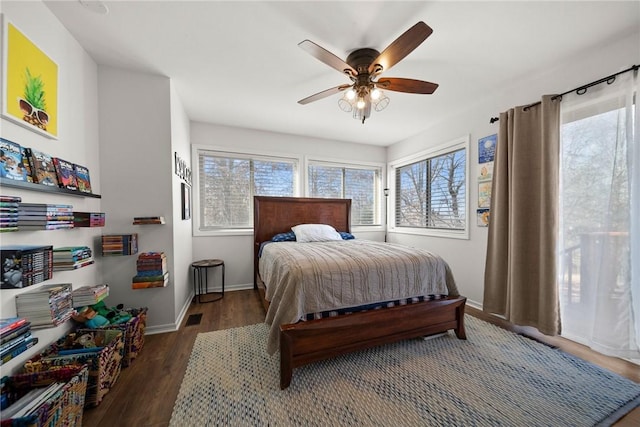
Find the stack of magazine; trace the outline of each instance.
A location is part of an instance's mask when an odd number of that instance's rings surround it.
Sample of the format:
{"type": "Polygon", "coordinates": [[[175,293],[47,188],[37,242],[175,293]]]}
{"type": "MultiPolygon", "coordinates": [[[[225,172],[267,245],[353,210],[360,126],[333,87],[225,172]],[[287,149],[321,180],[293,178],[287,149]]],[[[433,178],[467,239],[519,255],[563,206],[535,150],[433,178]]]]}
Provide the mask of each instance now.
{"type": "Polygon", "coordinates": [[[28,291],[16,296],[16,307],[18,316],[27,318],[31,323],[31,328],[34,329],[51,327],[60,325],[69,319],[73,313],[72,284],[53,284],[51,285],[44,285],[32,291],[28,291]]]}
{"type": "Polygon", "coordinates": [[[84,267],[95,263],[92,257],[92,252],[90,248],[86,246],[68,246],[66,247],[53,248],[53,271],[57,271],[72,270],[84,267]]]}
{"type": "Polygon", "coordinates": [[[106,284],[99,284],[97,285],[86,285],[72,291],[73,303],[74,307],[80,307],[94,305],[101,301],[109,295],[109,286],[106,284]]]}
{"type": "Polygon", "coordinates": [[[17,225],[19,230],[53,230],[74,228],[74,223],[73,208],[71,205],[57,204],[26,203],[19,203],[18,212],[18,220],[17,225]]]}

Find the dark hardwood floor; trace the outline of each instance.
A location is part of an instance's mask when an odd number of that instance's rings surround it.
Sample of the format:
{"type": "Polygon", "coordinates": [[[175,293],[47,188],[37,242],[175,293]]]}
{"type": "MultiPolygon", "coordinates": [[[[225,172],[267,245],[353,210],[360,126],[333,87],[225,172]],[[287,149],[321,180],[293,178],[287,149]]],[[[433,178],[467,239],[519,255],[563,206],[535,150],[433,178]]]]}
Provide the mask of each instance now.
{"type": "MultiPolygon", "coordinates": [[[[265,313],[257,292],[243,291],[226,292],[223,300],[206,304],[191,304],[180,330],[176,332],[146,336],[145,346],[140,354],[130,367],[123,369],[118,381],[97,408],[87,409],[84,414],[83,425],[91,427],[134,426],[167,426],[170,420],[174,402],[178,393],[195,338],[198,333],[225,329],[263,322],[265,313]],[[198,325],[184,326],[190,314],[202,313],[201,321],[198,325]]],[[[597,364],[640,383],[640,368],[632,363],[598,354],[580,345],[559,337],[548,337],[537,334],[536,338],[557,346],[568,352],[597,364]]],[[[521,331],[500,320],[468,307],[467,313],[517,332],[521,331]]],[[[616,424],[617,427],[636,426],[640,425],[640,408],[637,408],[616,424]]]]}

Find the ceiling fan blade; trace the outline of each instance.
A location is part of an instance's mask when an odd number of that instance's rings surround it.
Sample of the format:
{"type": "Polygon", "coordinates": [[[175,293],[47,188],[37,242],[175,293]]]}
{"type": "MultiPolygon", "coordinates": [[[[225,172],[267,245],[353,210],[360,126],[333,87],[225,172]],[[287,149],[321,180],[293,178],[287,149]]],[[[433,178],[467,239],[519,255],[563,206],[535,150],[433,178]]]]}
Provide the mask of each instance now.
{"type": "Polygon", "coordinates": [[[368,71],[371,74],[389,70],[393,66],[405,57],[421,44],[433,31],[428,25],[420,21],[400,36],[385,49],[371,64],[368,71]],[[381,70],[378,65],[382,66],[381,70]]]}
{"type": "Polygon", "coordinates": [[[351,85],[345,84],[325,90],[320,92],[298,101],[298,103],[303,105],[319,100],[340,92],[351,87],[351,85]]]}
{"type": "Polygon", "coordinates": [[[375,82],[376,86],[382,89],[399,92],[423,94],[431,94],[438,88],[438,84],[425,81],[402,78],[384,77],[375,82]]]}
{"type": "Polygon", "coordinates": [[[342,73],[346,73],[355,76],[358,74],[356,70],[337,56],[313,42],[309,40],[304,40],[297,45],[317,59],[342,73]]]}

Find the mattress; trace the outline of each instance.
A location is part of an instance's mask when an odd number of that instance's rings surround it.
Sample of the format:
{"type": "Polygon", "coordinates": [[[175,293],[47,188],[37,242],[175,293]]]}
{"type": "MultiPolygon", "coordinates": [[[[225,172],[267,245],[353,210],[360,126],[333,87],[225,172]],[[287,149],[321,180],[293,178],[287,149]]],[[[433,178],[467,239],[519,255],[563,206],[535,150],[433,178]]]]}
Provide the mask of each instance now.
{"type": "Polygon", "coordinates": [[[279,325],[294,323],[303,318],[315,317],[317,313],[350,312],[350,308],[366,305],[385,305],[391,302],[401,304],[418,299],[431,299],[459,295],[453,276],[447,263],[438,255],[426,250],[399,245],[357,239],[351,240],[300,243],[296,242],[274,242],[264,246],[259,260],[259,273],[266,287],[265,296],[270,303],[265,322],[271,327],[267,350],[271,354],[278,349],[279,325]]]}

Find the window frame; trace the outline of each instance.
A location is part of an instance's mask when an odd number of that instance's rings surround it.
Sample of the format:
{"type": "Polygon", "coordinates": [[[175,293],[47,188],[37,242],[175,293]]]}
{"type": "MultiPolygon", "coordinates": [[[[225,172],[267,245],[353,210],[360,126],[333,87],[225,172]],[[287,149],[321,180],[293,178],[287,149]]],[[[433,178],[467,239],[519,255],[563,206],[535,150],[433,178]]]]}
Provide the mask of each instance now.
{"type": "Polygon", "coordinates": [[[372,170],[377,169],[379,173],[377,187],[375,190],[376,204],[376,214],[379,223],[370,225],[358,225],[350,224],[352,232],[380,231],[384,230],[384,221],[385,203],[383,192],[384,182],[386,182],[386,168],[384,163],[357,161],[348,161],[332,158],[312,156],[304,156],[304,169],[303,174],[304,178],[304,193],[306,197],[310,197],[309,178],[309,165],[316,164],[329,167],[338,167],[350,169],[359,169],[372,170]]]}
{"type": "Polygon", "coordinates": [[[224,147],[199,144],[194,144],[192,147],[193,182],[192,195],[192,232],[194,237],[203,236],[248,236],[253,235],[253,227],[247,228],[235,228],[201,229],[200,194],[200,164],[199,157],[201,152],[208,152],[215,156],[222,157],[238,158],[254,160],[282,160],[295,162],[297,170],[294,174],[295,180],[293,197],[300,197],[301,167],[303,160],[302,156],[288,153],[277,152],[224,147]]]}
{"type": "Polygon", "coordinates": [[[469,135],[465,135],[444,143],[405,157],[394,160],[389,162],[387,172],[389,193],[388,202],[388,210],[389,214],[388,225],[388,233],[394,233],[438,237],[469,240],[470,216],[470,180],[469,176],[470,164],[470,139],[469,135]],[[428,160],[449,153],[460,150],[465,149],[465,190],[464,194],[465,202],[465,225],[463,230],[446,229],[438,228],[406,227],[396,227],[396,169],[415,163],[428,160]]]}

